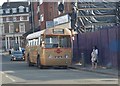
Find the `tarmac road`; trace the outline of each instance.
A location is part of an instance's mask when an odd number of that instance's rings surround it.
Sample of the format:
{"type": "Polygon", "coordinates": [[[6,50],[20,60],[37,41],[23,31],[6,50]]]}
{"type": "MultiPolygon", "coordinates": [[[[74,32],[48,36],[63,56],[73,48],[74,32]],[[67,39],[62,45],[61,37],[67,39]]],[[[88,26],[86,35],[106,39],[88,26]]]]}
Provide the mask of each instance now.
{"type": "Polygon", "coordinates": [[[24,61],[10,61],[10,57],[8,56],[2,56],[2,71],[0,73],[2,76],[2,84],[118,84],[118,78],[117,76],[102,74],[94,73],[92,72],[82,71],[74,69],[69,69],[71,68],[65,69],[58,69],[60,68],[56,69],[52,68],[43,69],[39,69],[36,67],[28,67],[27,63],[24,61]]]}

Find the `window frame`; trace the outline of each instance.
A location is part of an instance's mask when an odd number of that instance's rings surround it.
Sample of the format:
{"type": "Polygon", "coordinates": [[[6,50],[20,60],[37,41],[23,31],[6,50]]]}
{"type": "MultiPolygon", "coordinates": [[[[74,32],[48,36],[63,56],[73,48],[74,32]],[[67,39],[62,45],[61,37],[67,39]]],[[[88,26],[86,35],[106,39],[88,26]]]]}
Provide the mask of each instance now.
{"type": "Polygon", "coordinates": [[[19,31],[22,32],[25,32],[25,23],[19,23],[19,31]],[[24,28],[24,30],[22,31],[21,26],[22,24],[24,28]]]}
{"type": "Polygon", "coordinates": [[[5,29],[4,24],[0,24],[0,28],[1,28],[0,34],[4,34],[5,32],[5,31],[4,27],[5,29]]]}
{"type": "Polygon", "coordinates": [[[3,14],[3,9],[0,9],[0,14],[3,14]]]}
{"type": "Polygon", "coordinates": [[[9,33],[14,33],[15,32],[14,27],[14,23],[9,23],[9,33]],[[11,26],[13,26],[12,28],[11,30],[11,26]]]}
{"type": "Polygon", "coordinates": [[[24,8],[26,8],[24,6],[19,6],[19,8],[18,6],[19,10],[20,13],[24,12],[24,8]]]}
{"type": "Polygon", "coordinates": [[[17,8],[12,8],[12,13],[17,13],[17,8]]]}
{"type": "Polygon", "coordinates": [[[10,13],[10,9],[8,7],[6,10],[5,8],[5,13],[8,14],[10,13]]]}

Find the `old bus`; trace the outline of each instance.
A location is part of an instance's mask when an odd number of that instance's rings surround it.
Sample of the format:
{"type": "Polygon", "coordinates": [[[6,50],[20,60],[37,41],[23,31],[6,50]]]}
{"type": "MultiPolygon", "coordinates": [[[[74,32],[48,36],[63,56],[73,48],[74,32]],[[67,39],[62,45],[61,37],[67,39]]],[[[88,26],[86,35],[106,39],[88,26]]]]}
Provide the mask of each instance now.
{"type": "Polygon", "coordinates": [[[52,29],[47,29],[40,31],[30,34],[26,37],[27,42],[25,56],[26,56],[26,60],[29,66],[33,66],[31,65],[35,64],[38,66],[36,67],[42,68],[44,66],[59,66],[68,67],[68,65],[71,65],[72,55],[72,42],[71,37],[72,39],[71,31],[69,29],[65,28],[50,28],[52,29]]]}

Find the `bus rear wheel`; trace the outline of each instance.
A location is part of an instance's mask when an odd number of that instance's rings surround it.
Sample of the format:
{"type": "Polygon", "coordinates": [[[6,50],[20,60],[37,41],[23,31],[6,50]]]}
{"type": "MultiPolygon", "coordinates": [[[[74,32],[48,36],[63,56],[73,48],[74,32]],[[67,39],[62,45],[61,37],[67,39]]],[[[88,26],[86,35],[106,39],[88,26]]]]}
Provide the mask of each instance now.
{"type": "Polygon", "coordinates": [[[37,67],[41,69],[42,69],[41,61],[40,60],[40,56],[38,54],[37,59],[37,67]]]}

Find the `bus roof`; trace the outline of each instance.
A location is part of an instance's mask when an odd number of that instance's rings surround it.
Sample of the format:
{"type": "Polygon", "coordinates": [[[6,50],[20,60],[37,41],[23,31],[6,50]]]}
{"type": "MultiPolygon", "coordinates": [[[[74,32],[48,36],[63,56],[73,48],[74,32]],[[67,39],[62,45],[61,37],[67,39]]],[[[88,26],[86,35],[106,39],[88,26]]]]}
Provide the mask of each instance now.
{"type": "Polygon", "coordinates": [[[71,35],[71,31],[67,28],[50,28],[48,29],[42,30],[28,35],[26,38],[27,39],[31,39],[36,38],[41,36],[41,34],[48,34],[57,35],[55,34],[59,35],[58,34],[71,35]],[[58,31],[58,33],[53,33],[54,31],[58,31]],[[59,31],[62,32],[64,33],[59,33],[59,31]]]}
{"type": "Polygon", "coordinates": [[[27,39],[31,39],[39,37],[40,35],[44,33],[45,30],[41,30],[41,31],[36,32],[28,35],[26,38],[27,39]]]}

